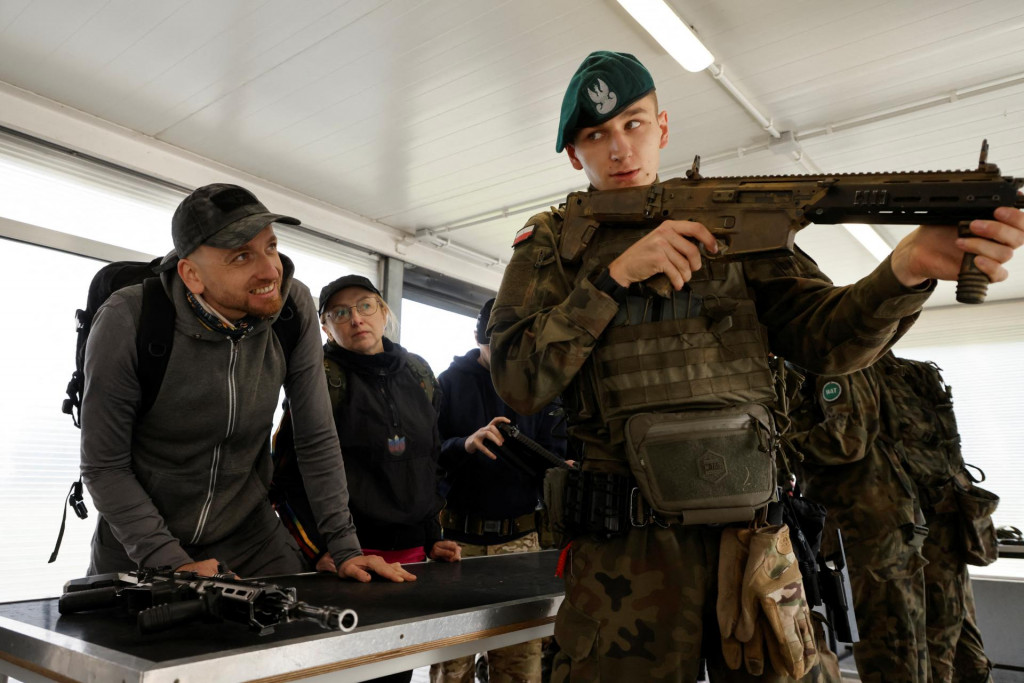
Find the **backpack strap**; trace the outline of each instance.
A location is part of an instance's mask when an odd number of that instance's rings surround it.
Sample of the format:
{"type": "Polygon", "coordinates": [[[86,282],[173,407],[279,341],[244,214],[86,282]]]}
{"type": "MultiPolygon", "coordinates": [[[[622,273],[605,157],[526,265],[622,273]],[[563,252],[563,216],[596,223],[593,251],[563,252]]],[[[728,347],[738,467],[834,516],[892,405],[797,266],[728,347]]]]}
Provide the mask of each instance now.
{"type": "Polygon", "coordinates": [[[272,326],[273,331],[277,336],[282,348],[287,364],[297,344],[301,332],[301,328],[296,306],[290,294],[285,301],[282,310],[272,326]]]}
{"type": "Polygon", "coordinates": [[[336,410],[339,405],[344,401],[347,389],[347,377],[344,369],[336,361],[325,355],[324,360],[324,366],[328,387],[328,391],[331,401],[332,410],[336,410]]]}
{"type": "Polygon", "coordinates": [[[141,390],[140,416],[151,409],[159,392],[167,367],[172,346],[176,314],[173,303],[164,290],[159,276],[146,279],[143,283],[142,309],[136,339],[138,366],[137,374],[141,390]]]}
{"type": "Polygon", "coordinates": [[[418,380],[425,393],[429,403],[433,405],[435,392],[439,387],[438,383],[425,359],[415,354],[408,354],[407,363],[413,374],[418,380]]]}

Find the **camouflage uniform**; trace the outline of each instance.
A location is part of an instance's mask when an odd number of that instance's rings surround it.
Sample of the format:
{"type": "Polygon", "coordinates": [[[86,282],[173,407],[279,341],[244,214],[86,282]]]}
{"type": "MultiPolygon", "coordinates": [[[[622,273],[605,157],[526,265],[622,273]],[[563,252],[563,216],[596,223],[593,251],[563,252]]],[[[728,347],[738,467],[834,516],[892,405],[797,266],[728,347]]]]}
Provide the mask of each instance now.
{"type": "MultiPolygon", "coordinates": [[[[539,683],[541,679],[541,659],[542,643],[541,638],[506,647],[491,650],[487,653],[490,683],[539,683]]],[[[460,542],[463,558],[539,551],[541,548],[536,531],[511,541],[493,545],[477,545],[460,542]]],[[[431,665],[430,677],[432,682],[459,683],[473,683],[475,679],[475,657],[471,655],[431,665]]]]}
{"type": "Polygon", "coordinates": [[[801,402],[792,406],[793,427],[787,439],[805,459],[796,469],[804,492],[810,499],[827,502],[828,509],[822,551],[827,556],[835,551],[836,526],[842,530],[860,639],[853,649],[861,681],[928,682],[928,651],[925,626],[923,554],[919,543],[924,538],[914,530],[923,520],[915,488],[901,462],[902,447],[886,435],[882,415],[886,408],[885,372],[876,365],[858,372],[838,377],[808,376],[801,402]]]}
{"type": "Polygon", "coordinates": [[[986,656],[976,618],[963,541],[963,515],[958,501],[956,480],[969,489],[973,487],[966,473],[950,390],[934,364],[889,356],[879,363],[884,370],[893,408],[889,416],[891,430],[901,435],[907,469],[918,487],[929,532],[922,549],[928,563],[924,570],[926,601],[927,637],[932,680],[938,683],[954,681],[987,681],[992,664],[986,656]]]}
{"type": "MultiPolygon", "coordinates": [[[[560,256],[561,239],[562,213],[555,211],[534,216],[519,235],[491,316],[492,378],[501,397],[518,412],[530,414],[561,394],[569,420],[571,437],[582,443],[584,471],[629,475],[622,430],[625,419],[633,414],[755,402],[770,405],[775,401],[767,350],[794,358],[818,372],[843,372],[871,364],[912,322],[928,293],[903,288],[893,276],[888,260],[868,278],[848,288],[833,288],[823,279],[797,277],[818,270],[805,256],[756,260],[744,263],[707,262],[682,291],[665,300],[635,286],[623,302],[597,287],[610,262],[644,234],[643,229],[607,225],[598,229],[579,259],[567,260],[560,256]]],[[[562,651],[556,659],[553,680],[695,680],[702,650],[715,680],[767,680],[724,668],[715,612],[720,526],[646,525],[609,538],[591,536],[576,538],[570,547],[565,571],[566,593],[554,631],[562,651]]]]}

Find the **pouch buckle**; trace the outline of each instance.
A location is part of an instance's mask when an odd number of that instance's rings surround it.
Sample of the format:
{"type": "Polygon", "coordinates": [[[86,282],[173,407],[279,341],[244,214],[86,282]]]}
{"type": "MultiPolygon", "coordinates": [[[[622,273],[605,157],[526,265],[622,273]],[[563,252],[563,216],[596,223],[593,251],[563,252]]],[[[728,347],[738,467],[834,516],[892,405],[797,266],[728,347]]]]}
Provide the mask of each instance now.
{"type": "Polygon", "coordinates": [[[644,500],[640,492],[638,487],[634,486],[631,490],[630,494],[629,509],[629,518],[633,527],[640,528],[647,526],[652,522],[663,528],[669,528],[669,523],[659,516],[644,500]],[[641,508],[646,508],[646,514],[641,515],[641,508]]]}

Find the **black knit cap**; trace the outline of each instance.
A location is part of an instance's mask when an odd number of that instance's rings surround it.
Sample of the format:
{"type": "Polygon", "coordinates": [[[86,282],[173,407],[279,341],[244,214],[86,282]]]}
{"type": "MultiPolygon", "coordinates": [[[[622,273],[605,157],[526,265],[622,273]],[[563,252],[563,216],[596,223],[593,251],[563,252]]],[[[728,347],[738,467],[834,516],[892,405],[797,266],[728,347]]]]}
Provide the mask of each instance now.
{"type": "Polygon", "coordinates": [[[577,131],[583,128],[598,125],[616,116],[629,106],[655,89],[653,78],[641,62],[631,54],[607,51],[595,51],[584,60],[571,79],[563,98],[556,142],[556,152],[561,152],[565,146],[572,143],[577,131]]]}
{"type": "Polygon", "coordinates": [[[478,314],[475,335],[476,341],[480,344],[489,344],[490,338],[487,333],[487,328],[491,312],[495,299],[492,298],[483,304],[478,314]]]}
{"type": "Polygon", "coordinates": [[[351,274],[340,277],[323,287],[320,293],[319,302],[318,314],[322,315],[328,302],[332,296],[343,289],[350,287],[359,287],[367,290],[380,297],[382,297],[381,293],[372,283],[367,277],[351,274]]]}

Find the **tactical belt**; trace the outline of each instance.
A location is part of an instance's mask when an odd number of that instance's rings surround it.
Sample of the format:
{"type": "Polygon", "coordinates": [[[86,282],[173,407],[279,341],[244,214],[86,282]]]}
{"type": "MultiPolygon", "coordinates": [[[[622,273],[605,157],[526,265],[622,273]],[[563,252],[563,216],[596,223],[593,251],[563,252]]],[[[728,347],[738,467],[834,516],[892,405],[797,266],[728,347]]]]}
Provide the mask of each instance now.
{"type": "Polygon", "coordinates": [[[644,527],[653,522],[666,528],[673,520],[660,517],[647,505],[639,491],[636,481],[632,476],[595,471],[569,470],[567,476],[564,496],[564,523],[570,536],[593,534],[608,536],[622,534],[634,527],[644,527]]]}
{"type": "Polygon", "coordinates": [[[537,529],[535,513],[531,512],[516,518],[500,519],[486,519],[478,515],[461,513],[444,508],[441,513],[440,518],[442,527],[446,530],[476,536],[492,534],[500,536],[514,536],[533,531],[537,529]]]}

